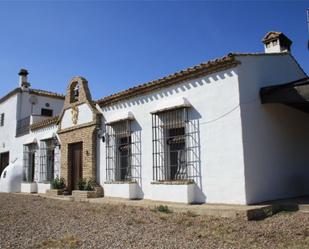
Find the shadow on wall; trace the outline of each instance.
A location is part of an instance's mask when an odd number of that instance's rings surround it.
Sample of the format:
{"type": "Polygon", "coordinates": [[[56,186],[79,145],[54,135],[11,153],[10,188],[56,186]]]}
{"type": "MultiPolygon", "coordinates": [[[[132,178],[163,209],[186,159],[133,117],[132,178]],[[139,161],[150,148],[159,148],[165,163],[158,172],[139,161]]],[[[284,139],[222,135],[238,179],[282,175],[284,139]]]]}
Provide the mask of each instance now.
{"type": "Polygon", "coordinates": [[[309,194],[309,158],[308,154],[309,144],[309,115],[300,111],[281,104],[267,104],[262,106],[258,100],[253,103],[242,105],[241,110],[242,128],[245,178],[246,204],[253,204],[265,201],[300,196],[309,194]]]}
{"type": "Polygon", "coordinates": [[[194,107],[190,108],[188,124],[188,161],[189,171],[192,175],[190,176],[196,184],[195,193],[195,203],[206,203],[206,196],[203,191],[203,184],[201,164],[201,159],[200,130],[200,123],[201,115],[194,107]]]}
{"type": "Polygon", "coordinates": [[[123,103],[118,103],[114,105],[105,107],[102,110],[107,111],[116,110],[133,106],[140,105],[154,101],[160,100],[173,95],[181,92],[185,92],[193,88],[200,87],[209,84],[214,84],[219,81],[227,78],[228,77],[232,77],[237,74],[232,70],[227,70],[229,71],[215,73],[210,76],[201,78],[196,80],[190,80],[184,83],[175,86],[171,86],[168,88],[162,88],[157,91],[161,91],[160,92],[148,94],[143,96],[139,96],[130,100],[124,100],[123,103]]]}
{"type": "Polygon", "coordinates": [[[139,198],[143,198],[144,194],[142,188],[143,184],[142,179],[142,143],[141,134],[142,128],[138,122],[137,120],[134,120],[131,125],[132,132],[131,139],[131,164],[132,180],[134,180],[139,183],[138,184],[139,186],[138,190],[138,194],[139,198]]]}

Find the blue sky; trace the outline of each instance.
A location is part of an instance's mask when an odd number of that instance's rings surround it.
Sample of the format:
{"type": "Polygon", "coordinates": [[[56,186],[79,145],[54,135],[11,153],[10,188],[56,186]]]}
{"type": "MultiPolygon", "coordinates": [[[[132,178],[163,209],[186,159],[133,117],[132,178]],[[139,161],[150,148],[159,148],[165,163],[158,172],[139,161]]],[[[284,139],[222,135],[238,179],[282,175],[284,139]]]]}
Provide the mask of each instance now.
{"type": "Polygon", "coordinates": [[[308,35],[305,12],[309,5],[308,1],[292,1],[143,1],[7,1],[0,1],[0,70],[1,74],[0,91],[1,96],[18,85],[18,70],[23,67],[30,71],[29,80],[33,87],[63,93],[71,77],[78,75],[84,76],[89,82],[93,98],[97,99],[132,86],[159,78],[174,72],[226,54],[230,52],[263,52],[261,39],[269,30],[281,31],[293,40],[293,54],[307,73],[309,73],[309,65],[307,45],[308,35]]]}

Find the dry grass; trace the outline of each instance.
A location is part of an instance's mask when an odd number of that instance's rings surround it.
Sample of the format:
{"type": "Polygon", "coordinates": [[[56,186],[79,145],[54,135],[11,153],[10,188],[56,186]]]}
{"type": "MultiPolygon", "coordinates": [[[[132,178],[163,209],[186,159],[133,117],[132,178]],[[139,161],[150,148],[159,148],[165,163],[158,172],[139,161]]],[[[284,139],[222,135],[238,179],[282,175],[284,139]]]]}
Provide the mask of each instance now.
{"type": "Polygon", "coordinates": [[[81,246],[81,241],[79,240],[75,237],[71,235],[67,235],[59,239],[49,239],[45,240],[38,244],[34,246],[34,248],[47,249],[59,249],[63,248],[68,249],[72,249],[79,248],[80,244],[81,246]]]}

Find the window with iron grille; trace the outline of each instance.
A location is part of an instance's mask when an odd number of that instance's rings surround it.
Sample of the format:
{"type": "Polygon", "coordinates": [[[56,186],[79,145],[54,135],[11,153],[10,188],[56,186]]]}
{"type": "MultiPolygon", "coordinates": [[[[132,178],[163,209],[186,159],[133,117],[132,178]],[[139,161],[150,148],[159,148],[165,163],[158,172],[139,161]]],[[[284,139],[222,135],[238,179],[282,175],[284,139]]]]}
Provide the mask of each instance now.
{"type": "Polygon", "coordinates": [[[30,118],[31,120],[30,116],[27,117],[17,121],[16,132],[16,136],[19,137],[17,136],[22,136],[28,134],[29,134],[30,130],[30,118]]]}
{"type": "Polygon", "coordinates": [[[138,132],[132,132],[132,122],[133,121],[129,120],[122,121],[106,125],[106,178],[107,182],[124,181],[138,181],[140,178],[140,136],[138,132]]]}
{"type": "Polygon", "coordinates": [[[59,158],[59,151],[56,147],[54,140],[55,139],[50,139],[42,141],[41,140],[40,147],[40,165],[39,178],[39,182],[49,182],[53,180],[55,176],[59,175],[59,169],[54,166],[56,165],[59,158]]]}
{"type": "Polygon", "coordinates": [[[23,167],[24,167],[23,181],[28,182],[33,182],[35,178],[35,168],[37,156],[37,144],[33,143],[34,144],[24,145],[23,157],[24,163],[23,167]]]}
{"type": "Polygon", "coordinates": [[[197,181],[199,176],[199,138],[197,120],[188,120],[188,113],[190,109],[186,107],[152,114],[152,126],[153,148],[153,177],[154,181],[194,180],[197,181]]]}
{"type": "Polygon", "coordinates": [[[0,126],[4,126],[4,120],[5,114],[3,113],[1,114],[0,115],[0,126]]]}

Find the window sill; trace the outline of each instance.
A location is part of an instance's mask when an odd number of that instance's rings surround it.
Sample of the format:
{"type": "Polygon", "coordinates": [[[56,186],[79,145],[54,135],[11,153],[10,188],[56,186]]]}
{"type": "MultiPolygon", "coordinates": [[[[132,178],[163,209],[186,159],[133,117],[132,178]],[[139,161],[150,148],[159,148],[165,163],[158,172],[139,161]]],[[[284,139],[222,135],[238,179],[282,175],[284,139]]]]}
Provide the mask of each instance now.
{"type": "Polygon", "coordinates": [[[188,185],[196,183],[192,180],[160,180],[162,181],[157,181],[151,182],[151,184],[158,185],[188,185]]]}
{"type": "Polygon", "coordinates": [[[132,181],[131,179],[131,181],[127,180],[128,181],[108,181],[103,183],[106,184],[137,184],[137,182],[136,181],[132,181]]]}

